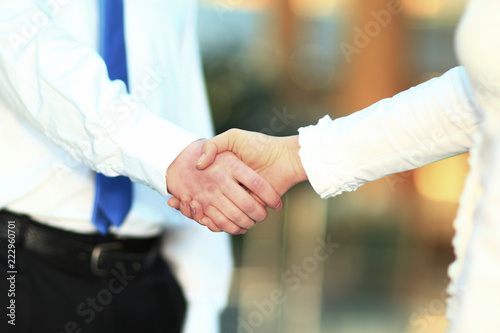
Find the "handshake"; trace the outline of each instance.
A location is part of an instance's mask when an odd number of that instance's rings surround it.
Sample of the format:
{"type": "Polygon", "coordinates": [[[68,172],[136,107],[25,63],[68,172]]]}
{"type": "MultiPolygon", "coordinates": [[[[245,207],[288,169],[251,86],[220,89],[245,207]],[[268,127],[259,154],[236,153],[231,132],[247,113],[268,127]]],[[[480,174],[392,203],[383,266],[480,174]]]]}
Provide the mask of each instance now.
{"type": "Polygon", "coordinates": [[[307,179],[299,154],[298,136],[276,137],[235,129],[231,129],[207,141],[196,141],[183,150],[169,167],[166,174],[167,191],[175,196],[168,200],[168,205],[181,211],[183,215],[193,219],[213,231],[224,231],[231,234],[243,234],[257,222],[264,220],[267,216],[266,206],[279,211],[282,207],[281,196],[294,185],[307,179]]]}

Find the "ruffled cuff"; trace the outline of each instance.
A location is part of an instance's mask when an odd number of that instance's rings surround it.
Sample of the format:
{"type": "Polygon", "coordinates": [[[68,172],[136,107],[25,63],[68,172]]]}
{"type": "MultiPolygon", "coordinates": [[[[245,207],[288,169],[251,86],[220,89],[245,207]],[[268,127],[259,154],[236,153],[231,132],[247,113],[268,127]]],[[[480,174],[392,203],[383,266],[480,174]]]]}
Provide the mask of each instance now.
{"type": "Polygon", "coordinates": [[[324,199],[338,195],[344,192],[349,192],[354,191],[360,186],[353,175],[347,173],[345,166],[338,148],[339,144],[336,144],[336,130],[337,124],[328,115],[319,120],[318,125],[299,128],[299,143],[300,147],[299,154],[302,163],[308,177],[309,181],[316,192],[324,199]]]}

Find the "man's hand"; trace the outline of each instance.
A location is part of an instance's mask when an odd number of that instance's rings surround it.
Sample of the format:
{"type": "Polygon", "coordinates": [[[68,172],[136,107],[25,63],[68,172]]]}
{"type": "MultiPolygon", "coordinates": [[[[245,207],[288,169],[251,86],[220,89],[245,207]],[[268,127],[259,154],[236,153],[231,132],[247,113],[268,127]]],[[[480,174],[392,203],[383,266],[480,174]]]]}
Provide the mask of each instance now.
{"type": "MultiPolygon", "coordinates": [[[[210,221],[205,221],[205,225],[213,231],[225,231],[232,234],[238,234],[243,233],[257,221],[261,221],[267,217],[266,205],[279,210],[282,205],[280,197],[268,182],[232,154],[228,152],[217,155],[209,167],[200,170],[196,168],[196,164],[202,152],[203,140],[190,144],[174,161],[169,167],[166,174],[167,190],[177,198],[189,198],[196,201],[197,207],[210,217],[210,221]],[[249,194],[246,189],[256,195],[258,199],[249,194]]],[[[181,209],[185,216],[187,210],[181,209]]]]}
{"type": "MultiPolygon", "coordinates": [[[[212,164],[219,154],[229,151],[233,153],[247,165],[256,171],[268,181],[281,196],[295,184],[308,179],[302,166],[299,155],[298,136],[284,137],[274,137],[254,132],[232,129],[221,134],[205,142],[203,146],[203,153],[197,164],[198,169],[203,170],[212,164]]],[[[168,199],[170,206],[180,209],[183,214],[194,219],[207,226],[213,223],[218,226],[217,221],[213,221],[212,216],[205,211],[205,207],[189,196],[168,199]]],[[[246,227],[235,222],[239,226],[245,229],[246,227]]]]}

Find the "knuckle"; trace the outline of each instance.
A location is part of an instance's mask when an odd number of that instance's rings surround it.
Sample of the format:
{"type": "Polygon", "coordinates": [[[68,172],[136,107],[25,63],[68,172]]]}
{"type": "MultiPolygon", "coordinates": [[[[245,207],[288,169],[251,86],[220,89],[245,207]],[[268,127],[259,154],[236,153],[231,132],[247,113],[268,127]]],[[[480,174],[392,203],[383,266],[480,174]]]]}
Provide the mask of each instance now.
{"type": "Polygon", "coordinates": [[[265,186],[265,181],[262,177],[258,176],[255,176],[251,181],[252,185],[254,190],[258,191],[263,189],[265,186]]]}
{"type": "Polygon", "coordinates": [[[255,201],[246,201],[242,206],[243,211],[248,213],[252,213],[256,211],[257,211],[258,207],[255,201]]]}
{"type": "Polygon", "coordinates": [[[225,133],[230,136],[233,136],[237,134],[238,130],[234,128],[230,128],[232,129],[227,130],[225,133]]]}
{"type": "Polygon", "coordinates": [[[215,184],[211,183],[204,185],[204,190],[209,193],[215,193],[217,190],[217,186],[215,184]]]}
{"type": "Polygon", "coordinates": [[[251,219],[245,216],[244,220],[241,220],[238,224],[238,225],[240,228],[249,229],[256,223],[251,219]]]}
{"type": "Polygon", "coordinates": [[[213,171],[211,175],[212,180],[219,184],[222,184],[228,181],[228,174],[224,171],[226,170],[219,169],[217,169],[213,171]]]}
{"type": "Polygon", "coordinates": [[[240,211],[233,211],[229,213],[229,219],[234,222],[239,224],[240,223],[244,221],[245,217],[245,215],[240,211]]]}
{"type": "Polygon", "coordinates": [[[213,221],[216,226],[221,230],[226,231],[228,229],[229,225],[229,223],[225,220],[221,218],[219,218],[213,221]]]}
{"type": "Polygon", "coordinates": [[[216,226],[221,230],[225,232],[230,234],[235,235],[239,234],[239,233],[241,229],[240,227],[232,223],[228,222],[224,220],[220,220],[216,222],[216,226]]]}

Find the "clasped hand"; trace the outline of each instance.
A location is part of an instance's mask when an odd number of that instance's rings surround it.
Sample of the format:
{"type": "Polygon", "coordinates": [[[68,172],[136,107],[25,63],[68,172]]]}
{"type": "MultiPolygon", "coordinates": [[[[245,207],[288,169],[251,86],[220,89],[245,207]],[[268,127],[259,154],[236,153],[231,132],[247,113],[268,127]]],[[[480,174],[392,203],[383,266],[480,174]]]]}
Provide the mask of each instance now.
{"type": "Polygon", "coordinates": [[[210,165],[198,170],[196,165],[202,153],[203,140],[199,140],[188,146],[174,161],[167,170],[166,176],[167,190],[176,197],[183,200],[177,202],[177,207],[185,215],[191,217],[191,206],[210,217],[204,224],[213,231],[223,231],[233,234],[242,234],[257,221],[263,221],[267,216],[266,206],[276,209],[281,209],[282,205],[280,196],[264,178],[246,165],[231,152],[224,152],[210,159],[210,165]],[[191,200],[195,201],[190,205],[191,200]]]}
{"type": "Polygon", "coordinates": [[[197,221],[213,231],[223,231],[233,234],[241,234],[254,225],[256,221],[262,221],[267,215],[264,204],[274,209],[281,209],[282,205],[280,197],[291,187],[297,183],[307,179],[298,154],[299,146],[297,136],[285,137],[274,137],[254,132],[232,129],[205,142],[198,142],[200,156],[195,160],[191,159],[183,166],[196,176],[197,172],[208,172],[212,175],[209,183],[202,185],[201,178],[197,185],[198,190],[202,189],[202,195],[195,190],[190,179],[184,179],[184,188],[190,187],[192,191],[183,191],[181,186],[175,189],[169,188],[174,197],[169,199],[168,204],[172,207],[179,209],[184,215],[197,221]],[[221,184],[220,190],[216,190],[216,184],[221,184]],[[226,198],[220,198],[219,191],[226,198]],[[241,211],[235,210],[237,206],[241,211]]]}

